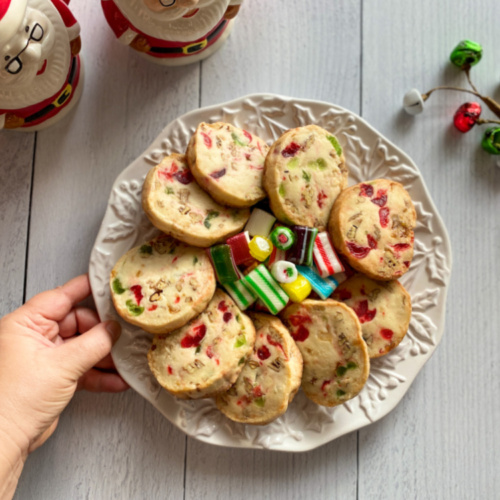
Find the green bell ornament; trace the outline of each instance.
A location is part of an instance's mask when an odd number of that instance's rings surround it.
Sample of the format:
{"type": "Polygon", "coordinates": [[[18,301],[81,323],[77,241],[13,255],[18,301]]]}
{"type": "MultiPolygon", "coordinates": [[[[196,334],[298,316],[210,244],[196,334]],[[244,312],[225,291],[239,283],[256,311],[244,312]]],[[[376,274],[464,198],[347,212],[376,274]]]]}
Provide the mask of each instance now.
{"type": "Polygon", "coordinates": [[[477,64],[481,60],[482,54],[482,46],[478,43],[468,40],[463,40],[457,45],[450,55],[450,61],[462,70],[468,69],[473,66],[477,64]]]}
{"type": "Polygon", "coordinates": [[[500,127],[491,127],[486,130],[481,143],[484,150],[493,155],[500,155],[500,127]]]}

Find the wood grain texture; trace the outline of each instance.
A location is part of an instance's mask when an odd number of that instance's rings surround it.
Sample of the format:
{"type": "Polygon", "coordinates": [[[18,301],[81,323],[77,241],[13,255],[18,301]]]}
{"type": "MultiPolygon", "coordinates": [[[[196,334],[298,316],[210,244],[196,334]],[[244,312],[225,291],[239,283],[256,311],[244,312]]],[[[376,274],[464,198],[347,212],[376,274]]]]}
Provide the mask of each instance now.
{"type": "MultiPolygon", "coordinates": [[[[213,104],[254,92],[267,92],[334,102],[359,112],[360,58],[360,3],[350,1],[335,2],[334,8],[329,0],[317,1],[313,10],[307,2],[291,2],[287,0],[254,0],[244,4],[230,41],[221,51],[202,63],[202,106],[213,104]]],[[[186,465],[186,500],[199,498],[302,499],[313,493],[315,499],[356,498],[356,458],[357,434],[353,433],[316,450],[302,454],[289,454],[273,452],[245,450],[227,450],[207,445],[189,438],[186,465]]]]}
{"type": "Polygon", "coordinates": [[[30,200],[35,133],[18,134],[5,131],[0,134],[0,252],[0,262],[2,262],[2,281],[3,285],[0,291],[0,316],[5,314],[20,306],[23,300],[26,253],[30,200]]]}
{"type": "Polygon", "coordinates": [[[449,53],[461,39],[468,38],[480,42],[484,48],[484,58],[472,71],[474,82],[486,93],[498,93],[498,23],[494,18],[499,4],[493,0],[482,1],[480,9],[475,2],[446,0],[435,2],[427,0],[418,2],[391,0],[387,1],[363,2],[363,116],[413,158],[421,170],[428,187],[450,233],[454,260],[443,340],[433,357],[420,373],[411,389],[396,409],[380,422],[360,431],[359,480],[359,498],[428,498],[459,499],[496,497],[495,472],[500,461],[500,433],[495,416],[500,413],[499,385],[500,373],[496,359],[500,344],[497,276],[500,270],[498,255],[500,243],[500,170],[494,166],[494,159],[480,149],[481,130],[474,129],[464,136],[452,127],[453,115],[458,106],[471,98],[464,93],[435,93],[425,104],[425,113],[416,117],[407,116],[401,109],[402,97],[413,86],[424,92],[436,85],[465,85],[465,75],[448,62],[449,53]]]}

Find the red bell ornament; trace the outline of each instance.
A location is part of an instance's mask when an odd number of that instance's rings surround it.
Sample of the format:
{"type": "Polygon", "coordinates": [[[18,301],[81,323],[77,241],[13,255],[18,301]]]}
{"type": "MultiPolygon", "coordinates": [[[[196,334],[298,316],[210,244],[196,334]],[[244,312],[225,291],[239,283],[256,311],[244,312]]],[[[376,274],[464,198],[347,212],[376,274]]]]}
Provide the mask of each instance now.
{"type": "Polygon", "coordinates": [[[476,102],[469,102],[465,103],[459,107],[454,116],[454,125],[460,132],[465,133],[471,130],[479,119],[482,111],[480,104],[476,102]]]}

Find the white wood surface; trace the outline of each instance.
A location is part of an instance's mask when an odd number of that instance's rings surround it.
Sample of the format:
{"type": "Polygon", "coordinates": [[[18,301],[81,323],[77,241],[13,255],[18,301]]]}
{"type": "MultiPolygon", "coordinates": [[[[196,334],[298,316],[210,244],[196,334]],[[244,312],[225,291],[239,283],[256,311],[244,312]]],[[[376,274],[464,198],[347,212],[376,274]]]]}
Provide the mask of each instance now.
{"type": "Polygon", "coordinates": [[[463,84],[463,75],[446,61],[457,41],[468,37],[484,44],[484,60],[472,71],[479,88],[500,98],[498,2],[494,0],[335,0],[246,0],[229,41],[220,52],[204,62],[189,67],[168,69],[151,65],[115,42],[96,1],[73,0],[71,6],[81,25],[86,73],[84,93],[76,112],[54,128],[33,135],[0,133],[0,256],[3,264],[0,310],[2,314],[21,304],[23,299],[85,271],[113,180],[151,141],[167,123],[186,111],[259,91],[334,102],[362,114],[374,126],[413,157],[420,168],[451,236],[454,261],[444,337],[434,357],[424,368],[401,403],[384,420],[303,455],[216,448],[185,437],[136,393],[109,396],[79,393],[62,416],[57,433],[29,458],[16,495],[16,499],[223,499],[230,498],[317,499],[498,498],[495,481],[500,461],[500,431],[496,421],[500,412],[500,366],[496,358],[500,348],[497,276],[500,241],[500,172],[491,157],[479,149],[480,130],[461,136],[450,125],[455,108],[467,99],[458,94],[436,94],[427,102],[425,114],[412,119],[401,112],[402,95],[413,86],[424,91],[437,84],[463,84]]]}

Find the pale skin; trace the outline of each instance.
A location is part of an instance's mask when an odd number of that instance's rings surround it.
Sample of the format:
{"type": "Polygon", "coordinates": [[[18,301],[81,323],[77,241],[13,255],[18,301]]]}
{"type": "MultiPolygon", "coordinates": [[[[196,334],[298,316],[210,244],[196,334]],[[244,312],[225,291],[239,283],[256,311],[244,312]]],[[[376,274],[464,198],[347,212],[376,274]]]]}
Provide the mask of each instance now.
{"type": "Polygon", "coordinates": [[[0,498],[11,499],[28,454],[43,444],[56,429],[59,417],[77,390],[82,389],[95,392],[119,392],[129,387],[115,371],[109,352],[120,336],[120,325],[113,321],[101,323],[96,313],[92,310],[77,304],[90,295],[89,277],[83,274],[60,287],[37,295],[21,307],[0,320],[0,498]]]}

